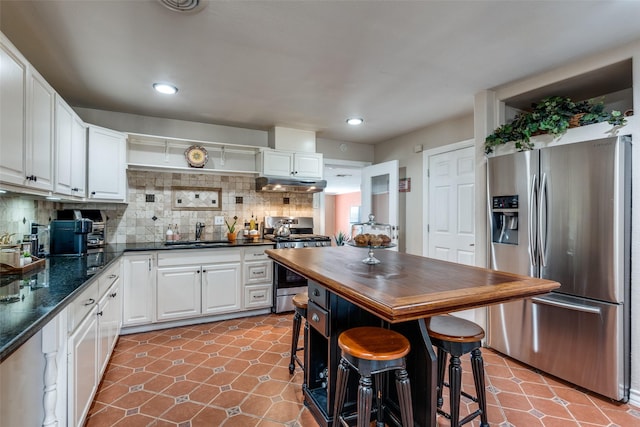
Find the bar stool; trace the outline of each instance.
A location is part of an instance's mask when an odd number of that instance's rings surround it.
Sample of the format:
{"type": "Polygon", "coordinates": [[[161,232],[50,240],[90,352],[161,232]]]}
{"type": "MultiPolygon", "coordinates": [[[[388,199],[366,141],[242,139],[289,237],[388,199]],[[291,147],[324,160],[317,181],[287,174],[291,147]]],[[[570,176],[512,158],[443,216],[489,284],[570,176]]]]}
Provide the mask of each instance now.
{"type": "Polygon", "coordinates": [[[345,401],[350,367],[360,374],[357,401],[357,427],[369,427],[372,407],[372,376],[375,376],[375,384],[378,392],[376,398],[377,406],[376,425],[380,427],[384,426],[384,413],[382,394],[383,388],[380,374],[388,371],[395,370],[395,379],[402,421],[403,426],[414,427],[410,383],[408,376],[404,356],[410,351],[410,344],[406,337],[392,330],[376,327],[355,327],[340,334],[338,341],[342,356],[337,370],[334,412],[335,426],[345,422],[342,413],[345,401]]]}
{"type": "MultiPolygon", "coordinates": [[[[304,350],[304,346],[299,347],[298,344],[302,319],[304,317],[306,321],[308,302],[308,293],[306,292],[295,294],[292,299],[295,312],[293,319],[293,328],[291,348],[291,354],[289,366],[289,371],[291,375],[294,373],[296,363],[304,370],[304,364],[297,355],[299,351],[304,350]]],[[[305,327],[305,337],[306,335],[306,325],[305,327]]]]}
{"type": "Polygon", "coordinates": [[[485,334],[484,330],[474,322],[448,315],[429,317],[427,324],[427,331],[433,345],[437,347],[438,378],[437,383],[437,403],[438,413],[451,420],[451,427],[458,427],[470,421],[479,415],[481,420],[480,427],[489,427],[486,411],[486,401],[483,360],[480,349],[481,341],[485,334]],[[477,397],[472,396],[461,390],[461,370],[460,356],[471,352],[471,362],[475,388],[477,397]],[[460,398],[462,394],[478,404],[478,410],[459,421],[460,398]],[[441,410],[443,403],[442,391],[444,386],[448,386],[450,394],[450,415],[441,410]],[[446,359],[446,353],[450,354],[449,373],[449,384],[444,382],[446,359]]]}

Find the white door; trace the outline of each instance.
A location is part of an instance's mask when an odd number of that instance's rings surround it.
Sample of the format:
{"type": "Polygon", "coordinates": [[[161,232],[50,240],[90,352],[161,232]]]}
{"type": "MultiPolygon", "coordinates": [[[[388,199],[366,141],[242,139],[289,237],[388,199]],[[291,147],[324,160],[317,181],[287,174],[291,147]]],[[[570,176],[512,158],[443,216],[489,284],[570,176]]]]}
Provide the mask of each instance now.
{"type": "Polygon", "coordinates": [[[428,159],[428,221],[428,247],[425,253],[430,257],[468,265],[475,265],[475,245],[474,174],[474,146],[431,155],[428,159]]]}
{"type": "Polygon", "coordinates": [[[361,201],[360,222],[368,222],[369,214],[373,214],[375,218],[375,222],[391,224],[393,228],[392,242],[397,245],[398,243],[399,206],[398,202],[399,170],[399,162],[395,160],[369,166],[362,169],[361,201]]]}

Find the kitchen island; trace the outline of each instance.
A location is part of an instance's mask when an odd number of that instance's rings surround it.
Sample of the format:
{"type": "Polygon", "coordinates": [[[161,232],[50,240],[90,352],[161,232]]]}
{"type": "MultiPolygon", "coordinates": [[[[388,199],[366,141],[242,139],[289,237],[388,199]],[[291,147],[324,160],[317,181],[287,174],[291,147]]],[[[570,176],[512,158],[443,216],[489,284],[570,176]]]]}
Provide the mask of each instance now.
{"type": "Polygon", "coordinates": [[[327,248],[307,248],[302,250],[272,249],[265,252],[276,262],[309,279],[309,306],[307,317],[310,326],[306,340],[306,367],[304,385],[305,402],[321,425],[330,426],[334,423],[333,402],[335,391],[333,379],[340,356],[337,339],[341,332],[354,326],[373,325],[389,327],[407,336],[413,347],[406,360],[411,380],[415,423],[420,426],[436,426],[435,388],[436,378],[436,357],[427,334],[424,319],[433,315],[447,313],[544,294],[561,286],[556,282],[384,250],[375,252],[381,264],[371,265],[361,263],[367,252],[361,248],[344,246],[327,248]]]}

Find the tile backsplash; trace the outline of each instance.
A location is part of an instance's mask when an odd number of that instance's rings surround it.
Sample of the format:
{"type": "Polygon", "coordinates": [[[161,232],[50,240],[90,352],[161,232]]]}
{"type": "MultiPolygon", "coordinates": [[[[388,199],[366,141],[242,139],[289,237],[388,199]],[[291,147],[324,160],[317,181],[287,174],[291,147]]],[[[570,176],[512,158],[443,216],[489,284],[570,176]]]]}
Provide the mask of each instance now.
{"type": "Polygon", "coordinates": [[[0,197],[0,235],[5,232],[16,233],[15,240],[30,232],[30,220],[35,219],[43,225],[56,218],[56,209],[101,209],[106,216],[106,239],[108,243],[139,243],[164,241],[167,227],[177,225],[183,240],[194,239],[196,222],[203,222],[206,226],[202,236],[202,240],[218,240],[226,238],[226,226],[214,225],[214,216],[224,216],[229,222],[237,215],[237,230],[243,229],[245,219],[249,221],[252,215],[260,222],[266,216],[313,216],[313,195],[296,193],[271,193],[255,191],[255,176],[227,176],[207,174],[151,172],[130,170],[127,174],[128,180],[128,204],[100,203],[55,203],[43,200],[35,200],[20,196],[0,197]],[[220,189],[220,210],[177,210],[172,208],[172,191],[173,187],[184,187],[220,189]]]}

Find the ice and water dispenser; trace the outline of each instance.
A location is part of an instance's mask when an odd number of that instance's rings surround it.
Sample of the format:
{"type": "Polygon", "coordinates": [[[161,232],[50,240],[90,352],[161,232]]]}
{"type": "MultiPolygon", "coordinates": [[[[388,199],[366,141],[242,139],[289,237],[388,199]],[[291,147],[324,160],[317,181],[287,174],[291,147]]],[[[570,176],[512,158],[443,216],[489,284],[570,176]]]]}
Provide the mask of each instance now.
{"type": "Polygon", "coordinates": [[[518,245],[518,195],[510,195],[508,196],[493,196],[492,201],[492,242],[496,243],[511,244],[518,245]]]}

